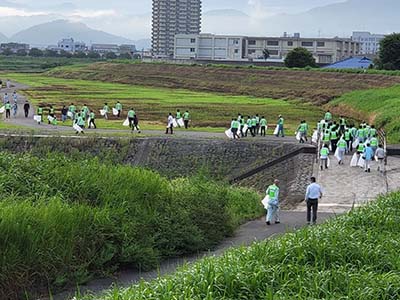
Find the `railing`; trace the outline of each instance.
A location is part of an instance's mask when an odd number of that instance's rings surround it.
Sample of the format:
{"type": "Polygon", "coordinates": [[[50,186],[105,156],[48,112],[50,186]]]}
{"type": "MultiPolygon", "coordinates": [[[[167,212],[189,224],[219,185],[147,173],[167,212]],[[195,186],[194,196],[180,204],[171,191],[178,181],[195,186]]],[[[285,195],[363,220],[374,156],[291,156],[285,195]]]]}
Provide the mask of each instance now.
{"type": "MultiPolygon", "coordinates": [[[[382,146],[383,144],[385,154],[387,154],[387,142],[386,131],[385,133],[384,129],[381,129],[376,132],[378,132],[379,142],[382,146]]],[[[385,155],[385,161],[384,159],[385,165],[387,165],[387,156],[389,155],[385,155]]]]}

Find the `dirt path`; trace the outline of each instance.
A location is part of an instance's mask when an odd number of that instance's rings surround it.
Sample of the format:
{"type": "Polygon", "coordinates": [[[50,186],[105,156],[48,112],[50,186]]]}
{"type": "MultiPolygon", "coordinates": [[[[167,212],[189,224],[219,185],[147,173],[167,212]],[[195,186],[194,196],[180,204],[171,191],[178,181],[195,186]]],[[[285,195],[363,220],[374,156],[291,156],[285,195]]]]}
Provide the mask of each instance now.
{"type": "MultiPolygon", "coordinates": [[[[73,288],[66,292],[58,294],[53,297],[54,300],[67,300],[71,299],[79,292],[80,294],[93,293],[97,294],[108,289],[113,286],[126,287],[139,282],[140,280],[144,280],[148,281],[156,279],[160,276],[173,273],[178,268],[186,263],[191,263],[205,256],[218,256],[222,254],[231,247],[247,246],[256,241],[260,241],[298,229],[306,225],[305,214],[302,212],[295,212],[285,211],[281,213],[281,224],[267,226],[264,218],[249,222],[241,226],[236,232],[234,236],[225,240],[215,249],[209,252],[182,258],[170,259],[162,262],[157,269],[149,272],[139,272],[135,270],[123,270],[114,278],[97,279],[77,288],[73,288]]],[[[331,213],[321,213],[319,216],[319,222],[323,222],[330,218],[336,216],[331,213]]]]}

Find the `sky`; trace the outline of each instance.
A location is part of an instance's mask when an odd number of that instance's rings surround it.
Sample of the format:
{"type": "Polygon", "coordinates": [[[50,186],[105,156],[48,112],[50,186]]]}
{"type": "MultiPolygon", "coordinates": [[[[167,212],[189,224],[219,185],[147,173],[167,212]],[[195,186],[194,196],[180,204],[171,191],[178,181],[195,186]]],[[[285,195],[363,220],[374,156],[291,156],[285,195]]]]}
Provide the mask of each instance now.
{"type": "MultiPolygon", "coordinates": [[[[97,0],[6,0],[0,0],[0,32],[9,36],[21,30],[40,23],[62,18],[77,21],[82,21],[91,27],[133,39],[141,39],[150,37],[152,0],[115,0],[111,1],[97,0]]],[[[235,9],[245,13],[255,20],[261,19],[281,13],[296,14],[315,7],[345,1],[343,0],[203,0],[203,12],[219,9],[235,9]]],[[[243,28],[235,27],[223,29],[230,32],[217,32],[220,33],[236,33],[257,34],[256,26],[249,26],[243,28]],[[238,32],[241,30],[246,32],[238,32]]],[[[203,29],[207,32],[215,32],[219,29],[216,21],[203,16],[203,29]]]]}

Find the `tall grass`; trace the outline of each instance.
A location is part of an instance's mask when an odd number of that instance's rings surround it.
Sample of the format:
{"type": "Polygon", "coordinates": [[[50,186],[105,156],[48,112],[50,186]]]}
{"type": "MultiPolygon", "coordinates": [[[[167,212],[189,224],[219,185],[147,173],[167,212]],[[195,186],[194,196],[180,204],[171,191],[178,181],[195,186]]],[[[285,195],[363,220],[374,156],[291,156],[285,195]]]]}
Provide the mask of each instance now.
{"type": "Polygon", "coordinates": [[[312,227],[272,240],[254,244],[250,247],[230,250],[220,258],[206,258],[190,266],[186,266],[173,275],[161,278],[152,282],[144,282],[127,289],[113,290],[104,296],[86,297],[90,299],[117,300],[156,299],[189,299],[193,300],[208,299],[353,299],[373,300],[378,299],[400,299],[400,261],[398,257],[400,234],[400,192],[380,199],[377,203],[361,208],[318,227],[312,227]]]}
{"type": "Polygon", "coordinates": [[[96,275],[114,271],[120,265],[131,266],[143,270],[154,268],[162,259],[208,249],[230,234],[242,221],[262,215],[258,194],[244,189],[235,189],[223,183],[212,182],[201,176],[170,181],[151,171],[108,163],[102,163],[97,159],[71,159],[55,154],[43,158],[5,153],[0,153],[0,189],[3,199],[0,203],[0,256],[2,261],[0,269],[0,299],[17,299],[24,290],[30,291],[34,288],[57,288],[69,283],[82,283],[96,275]]]}

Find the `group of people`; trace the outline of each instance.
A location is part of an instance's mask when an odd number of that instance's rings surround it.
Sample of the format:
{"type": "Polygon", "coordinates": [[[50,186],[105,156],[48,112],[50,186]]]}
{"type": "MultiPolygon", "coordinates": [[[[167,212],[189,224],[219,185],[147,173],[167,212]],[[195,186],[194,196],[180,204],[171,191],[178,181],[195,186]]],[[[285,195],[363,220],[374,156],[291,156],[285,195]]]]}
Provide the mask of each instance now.
{"type": "Polygon", "coordinates": [[[6,117],[6,119],[10,119],[11,117],[11,113],[13,110],[13,116],[16,117],[18,110],[18,96],[16,92],[14,91],[11,96],[7,93],[4,94],[3,99],[3,103],[5,111],[6,117]]]}
{"type": "Polygon", "coordinates": [[[188,130],[189,126],[190,118],[190,114],[188,110],[187,110],[183,113],[178,109],[175,115],[175,116],[171,113],[168,114],[166,130],[165,134],[173,134],[174,128],[179,127],[179,128],[183,127],[188,130]]]}
{"type": "MultiPolygon", "coordinates": [[[[268,123],[266,117],[258,114],[251,116],[246,117],[239,113],[237,117],[231,119],[230,129],[226,133],[227,136],[233,139],[238,139],[247,137],[249,133],[253,138],[259,135],[264,137],[267,135],[268,127],[268,123]]],[[[279,115],[274,135],[278,137],[280,136],[284,137],[284,118],[280,115],[279,115]]]]}
{"type": "Polygon", "coordinates": [[[366,172],[371,172],[371,162],[375,159],[378,163],[378,171],[384,172],[385,151],[382,145],[379,143],[378,132],[374,125],[370,125],[363,121],[357,128],[354,123],[349,124],[343,116],[340,117],[338,122],[333,121],[332,115],[329,110],[325,115],[324,119],[319,122],[317,128],[317,134],[319,134],[322,145],[320,152],[321,170],[329,168],[329,157],[330,153],[334,153],[339,165],[342,165],[345,155],[355,151],[351,164],[353,167],[358,166],[363,167],[366,172]]]}

